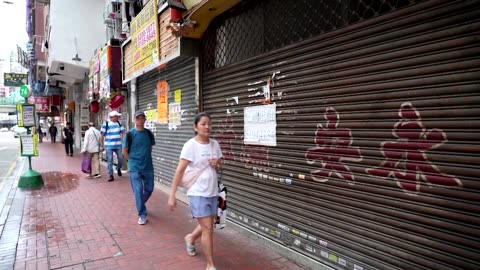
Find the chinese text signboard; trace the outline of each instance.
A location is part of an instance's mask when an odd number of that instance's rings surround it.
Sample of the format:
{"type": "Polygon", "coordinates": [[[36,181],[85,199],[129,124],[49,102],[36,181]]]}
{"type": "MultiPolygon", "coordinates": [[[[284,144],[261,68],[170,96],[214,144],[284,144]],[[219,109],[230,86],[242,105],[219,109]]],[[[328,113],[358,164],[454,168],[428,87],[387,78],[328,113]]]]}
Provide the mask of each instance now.
{"type": "Polygon", "coordinates": [[[169,104],[169,111],[168,120],[169,118],[168,124],[169,130],[175,130],[181,127],[181,104],[179,103],[173,102],[169,104]]]}
{"type": "Polygon", "coordinates": [[[38,113],[46,113],[50,112],[50,97],[34,97],[32,96],[28,98],[28,102],[35,105],[35,111],[38,113]]]}
{"type": "Polygon", "coordinates": [[[167,124],[168,122],[168,83],[165,81],[159,81],[157,84],[157,122],[160,124],[167,124]]]}
{"type": "Polygon", "coordinates": [[[35,125],[35,114],[34,105],[26,104],[17,104],[17,116],[18,126],[29,127],[34,127],[35,125]]]}
{"type": "Polygon", "coordinates": [[[15,87],[19,87],[28,83],[28,74],[10,73],[4,73],[4,85],[6,86],[15,87]]]}
{"type": "Polygon", "coordinates": [[[99,56],[99,70],[101,78],[101,79],[105,77],[109,74],[110,63],[109,58],[110,52],[109,54],[110,48],[111,47],[107,45],[100,51],[99,56]]]}
{"type": "Polygon", "coordinates": [[[132,46],[134,47],[133,61],[134,65],[134,72],[138,71],[155,63],[158,62],[159,58],[158,16],[157,11],[157,1],[149,1],[138,15],[132,20],[131,25],[132,46]]]}
{"type": "Polygon", "coordinates": [[[21,150],[21,155],[24,156],[39,156],[38,145],[38,135],[36,134],[32,134],[34,135],[30,135],[20,136],[21,150]]]}
{"type": "Polygon", "coordinates": [[[259,106],[247,107],[244,110],[244,144],[260,145],[271,146],[276,146],[276,104],[271,104],[269,105],[263,105],[259,106]]]}

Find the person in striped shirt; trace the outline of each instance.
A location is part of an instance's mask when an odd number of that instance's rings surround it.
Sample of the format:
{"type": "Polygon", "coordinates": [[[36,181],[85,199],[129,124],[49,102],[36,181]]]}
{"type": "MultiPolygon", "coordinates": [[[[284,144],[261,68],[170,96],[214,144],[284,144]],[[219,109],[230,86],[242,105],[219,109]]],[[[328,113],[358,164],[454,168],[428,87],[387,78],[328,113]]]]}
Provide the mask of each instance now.
{"type": "Polygon", "coordinates": [[[106,150],[107,160],[108,166],[109,182],[114,181],[113,172],[113,152],[115,152],[118,161],[117,164],[117,172],[118,176],[122,176],[122,171],[121,171],[123,163],[122,147],[122,143],[125,130],[124,126],[119,122],[119,117],[121,114],[116,111],[111,111],[109,114],[109,120],[107,120],[102,124],[100,132],[101,132],[100,140],[101,144],[101,151],[106,150]]]}

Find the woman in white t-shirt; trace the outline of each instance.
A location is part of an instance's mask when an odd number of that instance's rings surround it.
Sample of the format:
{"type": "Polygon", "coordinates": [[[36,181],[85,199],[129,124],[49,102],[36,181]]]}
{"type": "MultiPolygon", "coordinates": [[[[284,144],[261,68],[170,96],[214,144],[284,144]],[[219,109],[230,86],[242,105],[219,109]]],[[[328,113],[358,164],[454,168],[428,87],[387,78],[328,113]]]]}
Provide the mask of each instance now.
{"type": "Polygon", "coordinates": [[[195,256],[196,252],[194,244],[197,239],[201,237],[201,242],[207,261],[207,270],[215,270],[213,259],[213,233],[214,221],[217,215],[218,193],[217,172],[220,168],[223,156],[218,142],[210,138],[210,134],[212,125],[210,116],[205,113],[198,113],[195,118],[193,127],[197,135],[185,143],[182,149],[178,166],[174,177],[168,202],[170,209],[174,210],[176,206],[176,189],[182,178],[185,171],[200,170],[209,165],[201,174],[193,185],[188,189],[187,194],[189,201],[189,207],[193,217],[197,219],[198,225],[191,233],[186,235],[184,239],[186,243],[187,253],[191,256],[195,256]]]}

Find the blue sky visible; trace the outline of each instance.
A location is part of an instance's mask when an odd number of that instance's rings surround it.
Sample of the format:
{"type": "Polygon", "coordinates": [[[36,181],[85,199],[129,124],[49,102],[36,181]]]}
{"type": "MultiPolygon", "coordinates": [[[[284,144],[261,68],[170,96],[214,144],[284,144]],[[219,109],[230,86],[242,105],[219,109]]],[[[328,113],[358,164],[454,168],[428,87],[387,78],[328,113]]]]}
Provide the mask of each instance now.
{"type": "Polygon", "coordinates": [[[28,36],[26,32],[26,0],[0,0],[0,58],[4,59],[10,55],[11,50],[16,50],[16,46],[17,44],[25,50],[26,50],[26,44],[28,41],[28,36]]]}

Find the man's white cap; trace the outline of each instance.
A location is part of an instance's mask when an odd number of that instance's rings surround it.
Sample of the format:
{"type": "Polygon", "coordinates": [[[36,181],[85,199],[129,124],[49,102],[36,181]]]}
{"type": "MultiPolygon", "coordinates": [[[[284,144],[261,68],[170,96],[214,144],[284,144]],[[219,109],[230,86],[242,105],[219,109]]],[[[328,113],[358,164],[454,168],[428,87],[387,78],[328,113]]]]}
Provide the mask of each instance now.
{"type": "Polygon", "coordinates": [[[120,116],[122,115],[116,111],[112,111],[109,113],[109,117],[120,116]]]}

